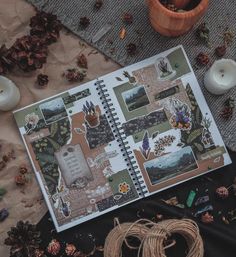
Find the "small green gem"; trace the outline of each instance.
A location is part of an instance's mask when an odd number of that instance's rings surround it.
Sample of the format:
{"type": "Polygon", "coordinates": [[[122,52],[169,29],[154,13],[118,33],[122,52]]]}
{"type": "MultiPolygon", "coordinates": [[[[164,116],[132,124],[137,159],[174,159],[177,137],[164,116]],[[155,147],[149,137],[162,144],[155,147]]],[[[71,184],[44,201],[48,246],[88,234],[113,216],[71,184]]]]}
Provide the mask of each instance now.
{"type": "Polygon", "coordinates": [[[69,110],[69,113],[72,113],[72,110],[69,110]]]}
{"type": "Polygon", "coordinates": [[[208,170],[211,170],[213,168],[210,166],[208,166],[208,170]]]}
{"type": "Polygon", "coordinates": [[[196,192],[192,190],[191,190],[188,196],[186,203],[186,205],[190,208],[192,205],[196,195],[196,192]]]}
{"type": "Polygon", "coordinates": [[[135,139],[138,139],[140,137],[136,136],[135,135],[135,139]]]}
{"type": "Polygon", "coordinates": [[[36,160],[39,160],[39,158],[40,157],[36,156],[36,160]]]}
{"type": "Polygon", "coordinates": [[[177,62],[175,65],[175,68],[178,68],[179,66],[179,64],[177,62]]]}
{"type": "Polygon", "coordinates": [[[108,180],[110,181],[108,182],[110,182],[114,181],[113,180],[112,176],[111,178],[110,176],[108,180]]]}

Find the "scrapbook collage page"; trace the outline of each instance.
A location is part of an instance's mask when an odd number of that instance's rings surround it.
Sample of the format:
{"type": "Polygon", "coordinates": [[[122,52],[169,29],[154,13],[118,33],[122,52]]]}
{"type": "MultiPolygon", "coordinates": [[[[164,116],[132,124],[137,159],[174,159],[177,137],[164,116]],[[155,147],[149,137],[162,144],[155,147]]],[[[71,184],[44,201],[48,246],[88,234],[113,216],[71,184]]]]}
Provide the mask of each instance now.
{"type": "Polygon", "coordinates": [[[147,190],[147,194],[151,194],[231,163],[228,153],[205,100],[189,62],[182,46],[178,46],[146,60],[128,67],[109,75],[103,77],[104,84],[108,85],[107,89],[120,122],[123,133],[124,132],[126,139],[141,173],[142,178],[147,190]]]}
{"type": "Polygon", "coordinates": [[[95,81],[83,85],[72,89],[66,92],[16,111],[14,115],[21,134],[49,209],[56,228],[60,231],[97,216],[109,211],[134,200],[139,197],[122,155],[109,121],[106,116],[95,86],[95,81]]]}

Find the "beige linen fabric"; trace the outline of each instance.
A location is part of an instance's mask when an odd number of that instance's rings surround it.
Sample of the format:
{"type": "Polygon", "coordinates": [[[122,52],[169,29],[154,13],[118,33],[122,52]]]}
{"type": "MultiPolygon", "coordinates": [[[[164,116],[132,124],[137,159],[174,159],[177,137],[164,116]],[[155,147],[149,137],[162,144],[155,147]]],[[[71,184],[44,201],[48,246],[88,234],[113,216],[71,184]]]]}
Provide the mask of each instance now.
{"type": "MultiPolygon", "coordinates": [[[[9,256],[9,248],[4,245],[4,238],[6,238],[6,232],[21,219],[33,222],[38,222],[47,211],[38,185],[36,181],[23,144],[11,112],[0,112],[0,145],[2,145],[0,152],[0,159],[3,154],[15,149],[16,159],[9,162],[6,168],[0,172],[0,187],[6,188],[8,192],[0,203],[0,209],[5,208],[9,209],[10,215],[5,221],[0,223],[0,256],[9,256]],[[20,165],[26,165],[29,170],[29,183],[23,187],[15,186],[14,177],[18,174],[20,165]]],[[[76,58],[80,53],[84,53],[88,59],[88,73],[84,82],[91,80],[97,77],[118,69],[118,65],[111,61],[107,61],[102,54],[96,53],[89,54],[93,49],[89,46],[81,41],[78,37],[63,29],[60,39],[54,44],[49,47],[49,53],[47,62],[41,70],[30,73],[24,73],[17,71],[7,76],[9,78],[14,81],[19,88],[21,93],[21,100],[17,108],[30,104],[68,89],[76,85],[66,82],[61,76],[62,72],[68,68],[76,67],[76,58]],[[44,90],[36,87],[35,82],[37,75],[42,72],[48,75],[50,82],[44,90]]],[[[9,47],[16,39],[30,32],[28,26],[30,18],[35,12],[34,8],[24,0],[0,0],[0,45],[4,43],[9,47]]]]}

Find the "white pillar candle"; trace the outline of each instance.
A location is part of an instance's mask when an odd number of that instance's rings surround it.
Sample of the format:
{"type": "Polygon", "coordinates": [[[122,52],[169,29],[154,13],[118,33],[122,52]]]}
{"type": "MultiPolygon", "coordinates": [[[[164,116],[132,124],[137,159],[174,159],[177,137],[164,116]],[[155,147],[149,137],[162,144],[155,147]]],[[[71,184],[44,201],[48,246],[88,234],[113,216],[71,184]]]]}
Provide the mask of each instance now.
{"type": "Polygon", "coordinates": [[[19,102],[20,98],[20,94],[19,90],[12,81],[6,78],[7,77],[0,76],[0,111],[8,111],[13,109],[19,102]]]}
{"type": "Polygon", "coordinates": [[[211,67],[206,73],[204,79],[204,83],[207,90],[211,93],[216,95],[220,95],[225,93],[230,89],[236,85],[236,62],[230,59],[220,59],[222,60],[215,61],[213,65],[211,67]]]}

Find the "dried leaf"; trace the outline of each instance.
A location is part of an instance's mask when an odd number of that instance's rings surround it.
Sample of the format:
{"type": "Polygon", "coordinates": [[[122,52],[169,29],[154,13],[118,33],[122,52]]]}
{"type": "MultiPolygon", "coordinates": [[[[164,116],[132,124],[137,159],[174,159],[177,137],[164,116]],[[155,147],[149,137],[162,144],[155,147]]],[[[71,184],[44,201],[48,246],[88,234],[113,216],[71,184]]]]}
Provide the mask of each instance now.
{"type": "Polygon", "coordinates": [[[120,39],[124,40],[123,39],[125,38],[126,34],[126,29],[123,27],[120,32],[119,35],[120,39]]]}
{"type": "Polygon", "coordinates": [[[119,81],[123,81],[120,77],[116,77],[116,80],[119,81]]]}

